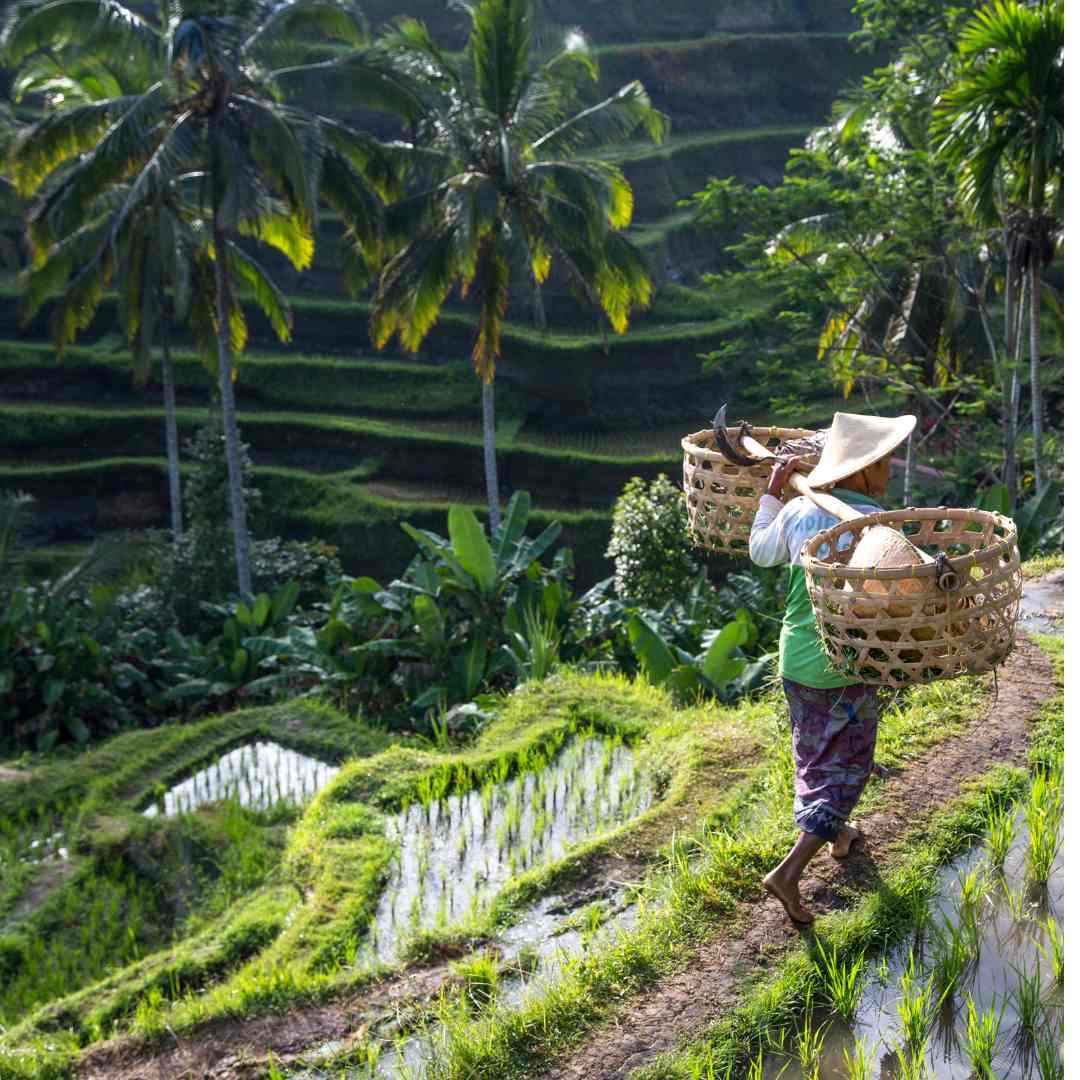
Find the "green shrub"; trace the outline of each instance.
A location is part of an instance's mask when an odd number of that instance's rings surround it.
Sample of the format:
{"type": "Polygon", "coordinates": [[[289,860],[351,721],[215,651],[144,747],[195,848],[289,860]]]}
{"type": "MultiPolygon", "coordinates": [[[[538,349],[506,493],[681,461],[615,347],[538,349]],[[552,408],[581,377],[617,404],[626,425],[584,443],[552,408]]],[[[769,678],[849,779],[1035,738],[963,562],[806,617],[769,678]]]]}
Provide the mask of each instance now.
{"type": "Polygon", "coordinates": [[[606,554],[615,561],[614,587],[619,598],[636,600],[650,607],[658,608],[689,589],[697,573],[689,542],[686,508],[682,494],[663,473],[650,484],[638,476],[629,481],[615,505],[611,538],[606,554]]]}

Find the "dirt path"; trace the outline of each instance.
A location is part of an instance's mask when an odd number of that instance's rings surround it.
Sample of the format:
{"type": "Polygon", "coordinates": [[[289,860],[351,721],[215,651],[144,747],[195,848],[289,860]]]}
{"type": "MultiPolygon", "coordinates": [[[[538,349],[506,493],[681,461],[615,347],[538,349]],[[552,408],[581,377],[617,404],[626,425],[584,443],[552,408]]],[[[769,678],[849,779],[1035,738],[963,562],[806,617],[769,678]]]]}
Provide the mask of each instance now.
{"type": "MultiPolygon", "coordinates": [[[[889,846],[911,830],[918,818],[954,797],[964,782],[976,778],[997,762],[1022,762],[1026,750],[1028,720],[1037,704],[1056,690],[1052,668],[1043,652],[1023,638],[999,673],[997,697],[964,733],[941,744],[886,783],[883,809],[859,819],[867,835],[865,850],[857,850],[843,864],[819,855],[804,882],[806,894],[818,914],[843,905],[844,890],[871,888],[889,846]]],[[[735,1005],[742,979],[798,933],[778,903],[764,898],[759,902],[744,904],[736,924],[750,926],[743,938],[715,938],[700,947],[682,972],[626,1002],[617,1018],[541,1076],[548,1080],[619,1080],[724,1014],[735,1005]]]]}

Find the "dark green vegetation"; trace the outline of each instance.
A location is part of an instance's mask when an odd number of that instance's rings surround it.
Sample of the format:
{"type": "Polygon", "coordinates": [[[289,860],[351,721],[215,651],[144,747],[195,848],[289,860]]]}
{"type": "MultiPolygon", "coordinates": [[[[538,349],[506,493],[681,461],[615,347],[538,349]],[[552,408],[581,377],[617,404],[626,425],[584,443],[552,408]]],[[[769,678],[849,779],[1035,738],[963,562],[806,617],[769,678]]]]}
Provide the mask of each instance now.
{"type": "MultiPolygon", "coordinates": [[[[586,524],[594,511],[607,512],[628,474],[658,471],[640,460],[663,455],[665,471],[678,471],[678,435],[704,425],[721,396],[733,397],[746,415],[762,416],[769,408],[769,391],[754,380],[755,355],[722,376],[702,374],[699,357],[766,306],[757,292],[717,297],[696,287],[698,272],[715,260],[716,239],[694,225],[675,202],[701,188],[710,175],[735,175],[750,183],[778,180],[789,149],[823,118],[838,90],[872,62],[854,51],[845,34],[855,24],[842,3],[809,12],[781,5],[765,13],[720,13],[688,6],[677,16],[645,9],[617,16],[540,7],[540,17],[557,25],[581,26],[598,53],[600,97],[639,77],[673,129],[662,145],[632,144],[615,152],[634,190],[633,238],[646,252],[659,290],[652,309],[633,318],[628,334],[603,340],[559,278],[546,285],[546,332],[534,327],[531,292],[513,283],[499,371],[499,446],[504,492],[524,487],[570,527],[582,586],[605,576],[603,529],[586,524]],[[566,449],[575,481],[507,455],[508,439],[519,445],[558,445],[566,449]],[[578,450],[612,433],[626,468],[598,467],[578,450]]],[[[301,275],[270,258],[267,262],[289,294],[293,314],[292,347],[281,356],[260,352],[277,341],[269,325],[255,314],[249,328],[256,354],[240,358],[236,395],[242,416],[255,409],[400,421],[419,441],[389,443],[374,455],[361,449],[356,462],[351,444],[295,428],[291,453],[275,439],[269,447],[243,425],[257,468],[292,465],[309,475],[294,475],[276,527],[295,537],[319,536],[340,546],[345,567],[382,578],[401,570],[408,547],[388,523],[401,517],[428,528],[450,500],[480,503],[479,387],[470,384],[467,365],[476,326],[466,307],[447,309],[414,362],[404,356],[376,357],[368,336],[368,305],[343,293],[341,225],[333,214],[321,214],[313,267],[301,275]],[[370,498],[358,498],[355,477],[331,485],[326,474],[375,464],[370,498]],[[292,506],[322,507],[299,521],[292,506]],[[452,421],[451,432],[431,428],[452,421]]],[[[58,496],[72,481],[53,473],[27,479],[27,488],[43,499],[49,525],[36,540],[42,547],[86,541],[97,530],[168,521],[161,445],[148,418],[137,448],[110,422],[75,446],[56,428],[32,449],[2,437],[5,466],[137,457],[156,461],[122,479],[111,466],[94,490],[130,487],[132,496],[120,502],[105,495],[98,515],[90,490],[78,502],[58,496]]],[[[27,327],[18,326],[15,296],[10,292],[0,311],[0,397],[7,402],[157,408],[161,390],[156,373],[142,392],[129,386],[115,305],[109,298],[61,365],[23,346],[47,335],[48,308],[27,327]]],[[[436,3],[393,8],[422,17],[443,43],[462,46],[468,20],[436,3]]],[[[193,407],[206,403],[210,380],[190,354],[176,356],[179,402],[193,407]]],[[[833,403],[825,391],[813,420],[826,420],[833,403]]],[[[381,134],[393,131],[387,118],[366,114],[381,134]]],[[[376,7],[366,12],[375,28],[389,15],[376,7]]],[[[0,419],[0,437],[10,430],[9,416],[0,419]]],[[[280,503],[275,489],[263,504],[280,503]]]]}
{"type": "MultiPolygon", "coordinates": [[[[195,1030],[213,1016],[239,1016],[331,998],[367,984],[374,972],[352,963],[370,922],[393,851],[384,837],[386,818],[405,806],[476,792],[482,803],[491,787],[536,774],[576,738],[598,737],[628,745],[655,793],[652,808],[635,821],[513,881],[476,918],[422,936],[405,956],[422,957],[498,939],[499,927],[516,924],[537,898],[588,880],[590,868],[605,852],[638,849],[653,859],[653,870],[638,897],[639,916],[628,934],[565,965],[556,984],[516,1011],[463,1008],[451,993],[429,1015],[450,1032],[446,1075],[516,1075],[539,1052],[537,1018],[543,1013],[545,1054],[605,1016],[613,985],[621,996],[676,967],[692,943],[724,922],[738,900],[754,892],[759,874],[788,843],[790,758],[777,694],[736,709],[675,706],[666,692],[617,677],[565,674],[526,686],[496,704],[497,718],[469,750],[431,749],[413,739],[375,731],[324,706],[299,704],[236,712],[194,724],[121,735],[78,757],[60,755],[35,766],[29,777],[0,784],[3,818],[20,823],[3,841],[8,859],[32,836],[62,832],[69,862],[38,862],[3,896],[3,956],[19,996],[5,999],[4,1075],[33,1075],[34,1047],[52,1044],[59,1066],[76,1046],[124,1029],[154,1043],[169,1031],[195,1030]],[[258,737],[334,762],[349,761],[307,809],[249,810],[229,801],[178,818],[144,817],[139,811],[167,785],[258,737]],[[77,964],[67,959],[75,935],[91,922],[112,953],[82,950],[77,964]]],[[[982,794],[964,799],[899,861],[893,901],[839,919],[841,952],[900,930],[910,889],[927,887],[927,869],[962,849],[990,810],[982,794]]],[[[965,680],[910,691],[882,727],[881,761],[894,768],[962,729],[985,701],[986,687],[965,680]]],[[[1048,763],[1060,744],[1060,708],[1048,711],[1036,731],[1034,757],[1048,763]]],[[[1021,773],[1002,769],[983,781],[982,789],[1004,800],[1023,788],[1021,773]]],[[[822,940],[833,941],[831,919],[822,940]]]]}

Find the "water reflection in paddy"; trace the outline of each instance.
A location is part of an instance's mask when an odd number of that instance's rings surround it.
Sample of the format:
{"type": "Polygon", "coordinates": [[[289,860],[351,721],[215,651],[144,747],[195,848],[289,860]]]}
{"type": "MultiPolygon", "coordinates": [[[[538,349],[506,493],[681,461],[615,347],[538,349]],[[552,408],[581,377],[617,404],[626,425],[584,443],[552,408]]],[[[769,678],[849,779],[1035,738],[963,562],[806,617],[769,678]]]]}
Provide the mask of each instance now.
{"type": "Polygon", "coordinates": [[[414,932],[452,926],[476,914],[514,875],[561,859],[571,846],[640,815],[650,803],[650,784],[635,769],[634,754],[619,742],[588,737],[574,741],[545,769],[426,805],[416,804],[395,816],[387,833],[400,850],[377,910],[371,932],[358,957],[359,964],[394,963],[403,941],[414,932]]]}
{"type": "Polygon", "coordinates": [[[235,799],[240,805],[253,809],[266,809],[281,802],[302,803],[318,792],[338,772],[337,768],[273,742],[260,741],[237,748],[169,789],[159,801],[143,812],[149,817],[163,812],[166,817],[192,811],[201,806],[227,799],[235,799]]]}

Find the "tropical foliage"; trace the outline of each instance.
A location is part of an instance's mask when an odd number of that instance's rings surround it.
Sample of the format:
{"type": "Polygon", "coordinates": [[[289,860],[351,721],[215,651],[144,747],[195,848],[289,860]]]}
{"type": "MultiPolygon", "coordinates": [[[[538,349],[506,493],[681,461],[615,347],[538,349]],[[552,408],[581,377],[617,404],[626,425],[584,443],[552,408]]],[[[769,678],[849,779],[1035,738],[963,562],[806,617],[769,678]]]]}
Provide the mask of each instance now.
{"type": "Polygon", "coordinates": [[[125,283],[128,335],[141,368],[156,327],[167,325],[170,296],[216,374],[229,469],[231,513],[239,591],[251,595],[250,555],[233,390],[234,356],[246,346],[248,329],[238,289],[245,289],[284,341],[291,335],[291,316],[284,295],[248,246],[253,242],[277,250],[298,270],[311,265],[318,199],[322,198],[342,217],[356,254],[348,269],[378,265],[382,252],[381,199],[396,190],[394,167],[375,139],[287,99],[288,84],[306,73],[302,64],[279,70],[293,43],[314,32],[328,33],[355,47],[363,41],[358,14],[345,0],[227,3],[211,17],[200,4],[162,4],[155,21],[113,0],[67,0],[46,4],[23,0],[10,11],[0,36],[2,55],[19,69],[18,93],[46,92],[55,107],[19,137],[10,154],[12,177],[21,196],[36,197],[27,226],[32,249],[25,304],[28,315],[57,290],[64,290],[53,316],[54,336],[60,350],[88,325],[108,285],[121,276],[125,283]],[[118,75],[107,60],[116,54],[130,57],[118,75]]]}
{"type": "Polygon", "coordinates": [[[578,298],[604,314],[617,334],[626,330],[631,312],[649,303],[654,288],[644,258],[623,234],[632,221],[633,192],[618,166],[598,154],[600,146],[642,130],[659,141],[666,127],[639,81],[629,82],[604,100],[582,105],[581,87],[598,79],[597,65],[582,34],[574,32],[536,60],[532,55],[534,36],[531,0],[482,0],[469,10],[472,29],[461,61],[443,50],[420,22],[406,18],[384,44],[396,66],[415,80],[420,102],[412,122],[417,134],[411,166],[419,175],[417,190],[391,210],[388,229],[403,241],[380,275],[372,317],[372,338],[381,347],[396,333],[405,349],[415,351],[432,328],[453,286],[476,299],[479,319],[471,358],[483,385],[485,472],[492,531],[499,525],[499,499],[494,450],[494,378],[514,273],[519,268],[538,290],[557,266],[578,298]]]}

